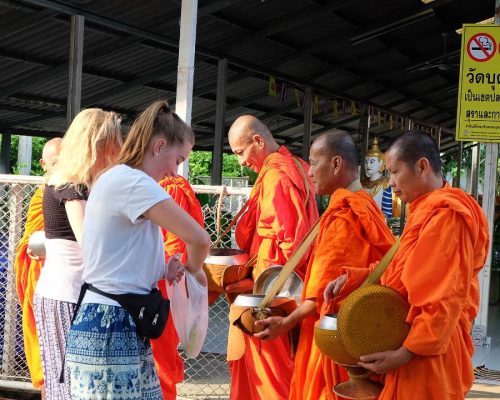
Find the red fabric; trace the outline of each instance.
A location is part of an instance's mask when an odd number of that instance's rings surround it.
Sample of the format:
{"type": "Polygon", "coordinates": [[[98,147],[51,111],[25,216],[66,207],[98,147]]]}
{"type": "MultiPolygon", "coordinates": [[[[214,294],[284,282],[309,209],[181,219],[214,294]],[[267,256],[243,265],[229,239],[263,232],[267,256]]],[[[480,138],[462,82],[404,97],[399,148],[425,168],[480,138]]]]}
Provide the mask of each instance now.
{"type": "MultiPolygon", "coordinates": [[[[380,396],[381,400],[410,400],[417,399],[454,400],[463,399],[473,384],[473,371],[471,359],[474,349],[470,333],[473,321],[477,314],[479,306],[479,294],[478,273],[483,267],[489,247],[488,228],[484,213],[472,197],[459,189],[446,187],[421,196],[410,204],[410,214],[402,236],[400,248],[381,279],[381,283],[395,289],[407,299],[411,307],[406,321],[412,325],[404,347],[416,354],[410,362],[386,374],[384,388],[380,396]]],[[[351,275],[350,279],[361,281],[362,275],[358,273],[351,275]]]]}
{"type": "MultiPolygon", "coordinates": [[[[302,239],[318,218],[314,187],[309,177],[305,182],[304,176],[307,176],[308,164],[300,160],[305,175],[302,174],[290,152],[282,146],[279,151],[269,155],[266,159],[250,196],[249,210],[241,217],[236,228],[236,239],[239,247],[251,255],[258,254],[257,263],[254,269],[254,278],[267,267],[274,265],[284,265],[302,239]],[[308,196],[307,206],[305,203],[308,196]]],[[[287,336],[285,336],[268,342],[262,342],[252,337],[245,337],[246,350],[242,358],[235,361],[230,361],[231,385],[231,399],[253,400],[288,399],[293,365],[287,336]]],[[[304,276],[307,256],[296,270],[300,275],[304,276]]]]}
{"type": "MultiPolygon", "coordinates": [[[[320,227],[313,254],[309,263],[304,284],[303,299],[315,300],[318,313],[308,317],[302,321],[300,339],[296,357],[290,399],[298,400],[337,399],[331,388],[348,379],[344,369],[320,353],[314,341],[314,327],[320,318],[320,313],[328,308],[323,302],[323,293],[328,282],[338,277],[342,266],[350,266],[366,269],[370,263],[380,260],[394,242],[394,238],[379,208],[370,195],[363,191],[353,192],[343,189],[339,189],[331,196],[329,206],[321,218],[320,227]]],[[[331,312],[338,311],[340,301],[338,300],[334,310],[327,310],[331,312]]]]}
{"type": "Polygon", "coordinates": [[[24,234],[19,243],[17,250],[15,259],[16,287],[22,309],[22,318],[23,336],[26,359],[33,385],[36,389],[44,384],[44,379],[41,361],[40,348],[36,328],[34,314],[33,301],[34,291],[44,262],[30,259],[27,254],[27,248],[30,234],[36,231],[44,230],[44,226],[42,210],[42,203],[43,187],[38,187],[31,200],[28,211],[24,234]]]}
{"type": "MultiPolygon", "coordinates": [[[[176,384],[183,381],[184,377],[184,368],[182,360],[177,350],[179,343],[179,339],[175,329],[173,318],[169,318],[165,329],[161,337],[155,340],[151,340],[153,355],[157,369],[163,394],[165,400],[176,400],[176,384]]],[[[204,225],[204,219],[200,204],[187,180],[180,176],[176,177],[167,177],[159,183],[171,196],[176,203],[186,211],[202,226],[204,225]]],[[[183,262],[186,262],[187,256],[185,249],[185,244],[177,237],[173,233],[162,230],[164,239],[166,261],[171,256],[177,253],[181,253],[183,262]]],[[[161,280],[157,283],[164,296],[168,297],[166,291],[165,280],[161,280]]]]}

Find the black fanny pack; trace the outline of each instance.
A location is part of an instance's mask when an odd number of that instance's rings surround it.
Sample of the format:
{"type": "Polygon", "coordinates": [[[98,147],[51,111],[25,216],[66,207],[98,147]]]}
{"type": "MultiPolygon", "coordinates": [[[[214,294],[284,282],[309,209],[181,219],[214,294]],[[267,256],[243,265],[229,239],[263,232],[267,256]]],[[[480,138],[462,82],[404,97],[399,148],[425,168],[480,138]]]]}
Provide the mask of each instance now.
{"type": "Polygon", "coordinates": [[[155,339],[161,336],[165,328],[168,319],[170,307],[170,301],[164,298],[158,289],[154,289],[148,294],[125,294],[117,295],[104,292],[96,288],[90,284],[83,284],[87,285],[87,289],[93,292],[117,301],[122,307],[130,313],[135,323],[138,336],[145,338],[155,339]]]}

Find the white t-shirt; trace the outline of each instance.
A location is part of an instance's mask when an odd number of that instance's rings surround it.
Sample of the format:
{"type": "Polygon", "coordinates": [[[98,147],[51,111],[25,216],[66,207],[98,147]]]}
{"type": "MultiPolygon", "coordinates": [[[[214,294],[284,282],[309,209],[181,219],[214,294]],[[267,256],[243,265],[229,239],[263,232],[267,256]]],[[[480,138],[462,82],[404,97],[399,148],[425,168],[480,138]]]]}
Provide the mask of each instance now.
{"type": "MultiPolygon", "coordinates": [[[[123,165],[118,165],[105,172],[96,182],[92,188],[87,203],[84,221],[83,236],[83,251],[85,263],[83,277],[84,281],[105,292],[116,294],[132,293],[147,294],[165,274],[164,248],[160,227],[144,217],[144,213],[159,202],[170,198],[163,188],[149,176],[142,171],[123,165]]],[[[112,300],[88,291],[83,303],[118,304],[112,300]]]]}

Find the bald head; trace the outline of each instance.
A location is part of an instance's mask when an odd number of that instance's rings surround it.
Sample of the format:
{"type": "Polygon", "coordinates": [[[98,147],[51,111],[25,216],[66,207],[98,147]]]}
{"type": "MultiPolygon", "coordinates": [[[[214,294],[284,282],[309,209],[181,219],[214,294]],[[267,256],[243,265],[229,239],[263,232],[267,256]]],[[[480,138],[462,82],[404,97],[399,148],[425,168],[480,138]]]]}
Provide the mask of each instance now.
{"type": "Polygon", "coordinates": [[[253,136],[257,134],[261,136],[266,140],[270,141],[274,141],[273,137],[268,127],[261,121],[257,118],[251,115],[243,115],[236,119],[232,125],[229,131],[229,138],[240,137],[246,139],[250,141],[253,136]]]}
{"type": "Polygon", "coordinates": [[[262,167],[264,160],[271,154],[279,150],[279,146],[274,139],[268,127],[261,121],[255,117],[250,115],[243,115],[236,119],[229,131],[228,137],[230,146],[233,152],[237,157],[240,164],[253,170],[258,173],[262,167]]]}
{"type": "Polygon", "coordinates": [[[42,152],[42,159],[40,160],[40,164],[47,175],[51,175],[50,174],[55,163],[60,150],[62,139],[58,137],[50,140],[44,145],[42,152]]]}
{"type": "Polygon", "coordinates": [[[344,131],[335,129],[328,131],[317,138],[312,144],[322,153],[330,157],[338,156],[342,158],[347,166],[357,170],[359,158],[358,151],[352,138],[351,135],[344,131]]]}
{"type": "Polygon", "coordinates": [[[395,157],[397,159],[407,164],[409,168],[414,168],[418,160],[423,158],[427,159],[432,170],[436,175],[441,176],[441,162],[439,149],[434,139],[424,132],[417,130],[413,130],[405,133],[393,142],[387,151],[392,153],[395,157]]]}

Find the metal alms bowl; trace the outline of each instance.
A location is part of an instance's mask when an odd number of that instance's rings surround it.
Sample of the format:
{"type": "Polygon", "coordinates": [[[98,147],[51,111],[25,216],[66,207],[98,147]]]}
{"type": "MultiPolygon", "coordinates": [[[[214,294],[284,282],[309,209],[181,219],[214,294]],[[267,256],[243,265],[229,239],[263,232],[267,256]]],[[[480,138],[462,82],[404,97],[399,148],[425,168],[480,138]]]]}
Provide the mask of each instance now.
{"type": "Polygon", "coordinates": [[[203,267],[207,277],[208,283],[208,288],[209,292],[219,293],[219,294],[224,292],[224,288],[229,284],[234,283],[249,276],[251,273],[251,267],[242,267],[248,262],[249,258],[248,254],[241,250],[235,249],[211,249],[208,256],[206,258],[203,267]]]}
{"type": "Polygon", "coordinates": [[[341,341],[337,331],[337,314],[328,314],[323,316],[314,330],[314,340],[320,351],[329,358],[340,364],[348,365],[357,364],[357,360],[349,355],[341,341]]]}
{"type": "Polygon", "coordinates": [[[244,265],[249,259],[248,254],[243,251],[238,249],[221,248],[219,249],[210,249],[209,253],[205,260],[205,264],[220,265],[225,266],[240,265],[244,265]]]}
{"type": "Polygon", "coordinates": [[[28,250],[34,255],[40,257],[45,257],[46,255],[45,240],[45,232],[43,231],[34,231],[30,236],[28,242],[28,250]]]}
{"type": "MultiPolygon", "coordinates": [[[[283,268],[281,265],[275,265],[267,268],[259,274],[255,282],[253,293],[256,294],[267,294],[270,290],[283,268]]],[[[293,271],[288,277],[278,296],[289,297],[294,298],[298,305],[301,303],[301,299],[303,286],[303,280],[293,271]]]]}

